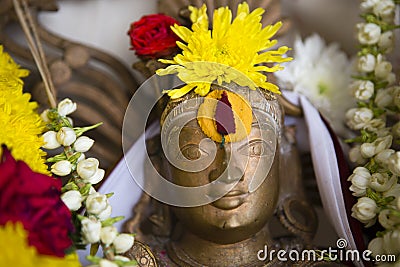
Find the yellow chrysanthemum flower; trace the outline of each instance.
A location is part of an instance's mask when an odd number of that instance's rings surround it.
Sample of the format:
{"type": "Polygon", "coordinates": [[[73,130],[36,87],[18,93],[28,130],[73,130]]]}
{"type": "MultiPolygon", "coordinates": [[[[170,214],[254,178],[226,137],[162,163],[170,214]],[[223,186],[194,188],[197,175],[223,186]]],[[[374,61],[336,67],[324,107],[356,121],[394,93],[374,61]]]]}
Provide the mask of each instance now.
{"type": "Polygon", "coordinates": [[[211,83],[217,81],[218,84],[234,82],[241,86],[247,86],[252,89],[261,88],[280,94],[279,88],[274,84],[267,82],[267,76],[262,72],[273,72],[283,69],[279,64],[269,67],[263,63],[279,63],[289,61],[293,58],[282,56],[290,49],[284,45],[276,50],[266,50],[277,44],[277,40],[270,40],[283,24],[280,22],[263,28],[261,22],[264,9],[258,8],[250,13],[248,3],[239,4],[236,18],[232,22],[232,11],[227,7],[221,7],[214,11],[212,30],[208,30],[209,24],[205,4],[200,8],[190,7],[192,24],[192,30],[182,26],[174,25],[172,29],[186,44],[178,41],[177,45],[182,49],[182,53],[177,55],[171,60],[159,60],[171,66],[157,71],[158,75],[176,74],[186,85],[181,88],[167,91],[171,98],[179,98],[194,89],[197,94],[204,96],[209,92],[211,83]]]}
{"type": "Polygon", "coordinates": [[[28,245],[28,241],[27,240],[28,234],[21,223],[14,223],[9,222],[4,226],[0,226],[0,266],[8,266],[31,267],[77,267],[81,265],[76,254],[70,254],[64,258],[60,258],[52,256],[38,254],[35,248],[28,245]]]}
{"type": "Polygon", "coordinates": [[[40,135],[44,130],[44,123],[36,112],[37,102],[30,102],[30,94],[23,92],[23,82],[21,78],[27,76],[29,72],[19,67],[7,53],[3,52],[3,48],[0,44],[0,126],[1,130],[0,137],[0,156],[1,154],[1,145],[5,145],[10,149],[13,156],[16,160],[21,160],[28,164],[33,171],[48,174],[47,167],[45,164],[45,152],[40,149],[44,143],[40,135]]]}

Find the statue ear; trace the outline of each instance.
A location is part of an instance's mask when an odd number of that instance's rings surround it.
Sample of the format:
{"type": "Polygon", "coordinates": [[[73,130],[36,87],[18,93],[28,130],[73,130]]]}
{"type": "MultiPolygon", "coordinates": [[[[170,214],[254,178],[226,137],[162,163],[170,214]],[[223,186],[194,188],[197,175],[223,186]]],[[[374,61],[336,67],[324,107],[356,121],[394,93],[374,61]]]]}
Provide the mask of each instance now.
{"type": "Polygon", "coordinates": [[[280,222],[289,232],[302,239],[303,239],[306,244],[310,244],[316,232],[317,226],[318,225],[317,218],[314,208],[307,200],[303,185],[301,165],[298,151],[295,142],[295,126],[288,126],[290,127],[285,127],[281,142],[280,152],[280,197],[277,209],[277,215],[280,222]]]}

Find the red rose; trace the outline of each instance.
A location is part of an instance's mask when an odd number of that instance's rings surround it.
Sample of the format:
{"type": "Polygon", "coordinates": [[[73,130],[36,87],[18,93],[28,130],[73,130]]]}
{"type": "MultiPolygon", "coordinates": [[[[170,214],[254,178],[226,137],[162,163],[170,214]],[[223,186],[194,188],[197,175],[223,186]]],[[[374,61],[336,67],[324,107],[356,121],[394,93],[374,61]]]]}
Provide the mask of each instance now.
{"type": "Polygon", "coordinates": [[[169,55],[177,49],[176,41],[180,39],[170,28],[175,24],[180,24],[176,20],[168,16],[161,14],[151,15],[143,16],[140,20],[131,24],[131,28],[128,32],[132,45],[131,49],[135,51],[137,56],[144,58],[158,58],[169,55]]]}
{"type": "Polygon", "coordinates": [[[56,179],[45,175],[33,172],[23,161],[16,161],[8,150],[4,148],[2,158],[0,158],[0,225],[4,225],[9,221],[15,222],[20,221],[29,233],[28,240],[30,245],[35,246],[39,253],[61,257],[65,256],[65,251],[73,244],[68,234],[73,231],[73,227],[70,212],[61,199],[61,180],[56,179]]]}

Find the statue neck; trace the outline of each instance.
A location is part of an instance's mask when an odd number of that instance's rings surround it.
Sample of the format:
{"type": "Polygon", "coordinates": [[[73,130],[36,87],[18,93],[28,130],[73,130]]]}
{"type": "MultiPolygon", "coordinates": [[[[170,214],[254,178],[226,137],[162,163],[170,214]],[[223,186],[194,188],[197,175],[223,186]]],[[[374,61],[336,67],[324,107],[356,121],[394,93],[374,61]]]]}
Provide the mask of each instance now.
{"type": "Polygon", "coordinates": [[[233,244],[218,244],[201,238],[185,230],[178,241],[171,241],[167,247],[169,257],[179,266],[225,266],[229,261],[229,266],[266,266],[265,261],[260,261],[257,257],[257,251],[264,250],[264,246],[272,247],[273,243],[270,236],[267,224],[264,228],[250,238],[233,244]]]}

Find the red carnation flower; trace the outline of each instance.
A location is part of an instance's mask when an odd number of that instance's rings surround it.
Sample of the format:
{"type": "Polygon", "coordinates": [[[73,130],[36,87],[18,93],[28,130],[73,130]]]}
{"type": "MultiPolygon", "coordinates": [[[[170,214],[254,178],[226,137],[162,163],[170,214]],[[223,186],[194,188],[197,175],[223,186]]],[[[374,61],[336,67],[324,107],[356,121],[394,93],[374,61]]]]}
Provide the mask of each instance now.
{"type": "Polygon", "coordinates": [[[72,244],[69,234],[73,231],[73,227],[70,212],[61,199],[61,180],[56,179],[45,175],[33,172],[26,163],[20,161],[16,161],[8,150],[4,148],[2,157],[0,159],[0,225],[5,225],[8,221],[17,222],[21,222],[29,233],[28,240],[30,245],[35,246],[39,253],[61,257],[65,256],[65,252],[72,244]]]}
{"type": "Polygon", "coordinates": [[[176,42],[180,39],[170,28],[175,24],[179,24],[178,21],[168,16],[160,14],[143,16],[139,21],[132,23],[128,33],[132,45],[131,49],[135,51],[136,55],[142,58],[158,58],[170,55],[177,50],[176,42]]]}

